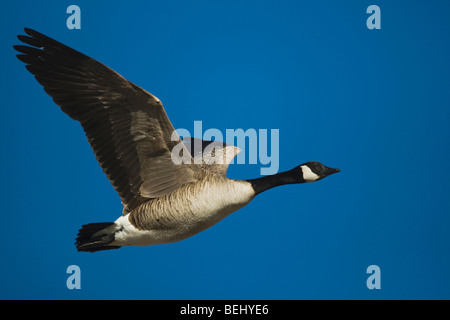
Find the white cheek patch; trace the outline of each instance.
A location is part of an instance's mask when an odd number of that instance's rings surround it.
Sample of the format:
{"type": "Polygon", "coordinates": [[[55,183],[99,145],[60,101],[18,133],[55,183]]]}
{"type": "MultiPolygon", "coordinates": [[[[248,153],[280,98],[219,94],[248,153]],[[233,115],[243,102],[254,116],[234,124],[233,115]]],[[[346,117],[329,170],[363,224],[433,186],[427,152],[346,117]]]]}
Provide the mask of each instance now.
{"type": "Polygon", "coordinates": [[[309,167],[305,166],[301,166],[303,174],[303,178],[306,182],[310,182],[315,181],[319,179],[319,176],[313,172],[312,171],[309,167]]]}

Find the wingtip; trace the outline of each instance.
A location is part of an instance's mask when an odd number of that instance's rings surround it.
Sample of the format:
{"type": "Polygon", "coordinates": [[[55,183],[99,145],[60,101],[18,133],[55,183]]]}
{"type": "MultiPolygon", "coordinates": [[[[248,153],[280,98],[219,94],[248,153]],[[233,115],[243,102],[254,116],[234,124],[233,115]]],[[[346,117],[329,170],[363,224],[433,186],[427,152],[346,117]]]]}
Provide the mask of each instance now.
{"type": "Polygon", "coordinates": [[[25,27],[24,30],[27,35],[31,37],[36,39],[43,38],[48,38],[47,36],[33,29],[25,27]]]}
{"type": "Polygon", "coordinates": [[[29,41],[33,41],[39,33],[36,31],[30,28],[26,28],[25,26],[24,30],[26,34],[27,35],[19,34],[16,36],[18,40],[27,44],[29,44],[29,41]]]}
{"type": "Polygon", "coordinates": [[[25,54],[17,54],[16,57],[21,61],[27,64],[30,63],[29,58],[29,56],[25,54]]]}
{"type": "Polygon", "coordinates": [[[30,28],[26,27],[24,29],[25,33],[29,35],[34,35],[32,34],[37,32],[36,31],[30,28]]]}

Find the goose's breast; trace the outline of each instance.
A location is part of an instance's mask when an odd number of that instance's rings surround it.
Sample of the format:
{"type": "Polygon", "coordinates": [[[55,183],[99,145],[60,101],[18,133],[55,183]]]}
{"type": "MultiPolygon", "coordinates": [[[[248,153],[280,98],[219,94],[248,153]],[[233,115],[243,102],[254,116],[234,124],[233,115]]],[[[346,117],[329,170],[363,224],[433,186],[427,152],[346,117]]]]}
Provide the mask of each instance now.
{"type": "Polygon", "coordinates": [[[241,181],[227,180],[226,182],[200,185],[199,190],[191,190],[190,195],[186,197],[189,201],[187,210],[190,214],[188,218],[195,220],[210,220],[210,219],[219,221],[231,213],[241,208],[250,202],[253,198],[255,194],[253,189],[249,183],[245,181],[241,181]]]}
{"type": "Polygon", "coordinates": [[[131,243],[139,240],[139,245],[146,245],[179,241],[196,234],[212,226],[233,212],[240,209],[251,201],[256,194],[248,181],[226,180],[213,183],[207,181],[182,187],[170,194],[147,202],[123,218],[124,228],[122,235],[116,234],[116,240],[122,237],[127,238],[125,242],[131,243]]]}

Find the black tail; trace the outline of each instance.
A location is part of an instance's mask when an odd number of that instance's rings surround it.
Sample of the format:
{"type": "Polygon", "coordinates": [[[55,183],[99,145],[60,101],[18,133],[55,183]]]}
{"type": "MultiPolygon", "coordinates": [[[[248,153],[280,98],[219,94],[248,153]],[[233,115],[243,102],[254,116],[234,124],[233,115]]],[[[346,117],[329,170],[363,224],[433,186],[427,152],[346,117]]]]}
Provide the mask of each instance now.
{"type": "Polygon", "coordinates": [[[117,249],[121,246],[111,246],[107,244],[111,243],[114,239],[114,234],[115,230],[113,221],[107,223],[92,223],[84,225],[82,227],[79,231],[78,236],[75,243],[78,251],[83,251],[94,252],[102,250],[117,249]],[[99,231],[105,231],[100,233],[99,231]]]}

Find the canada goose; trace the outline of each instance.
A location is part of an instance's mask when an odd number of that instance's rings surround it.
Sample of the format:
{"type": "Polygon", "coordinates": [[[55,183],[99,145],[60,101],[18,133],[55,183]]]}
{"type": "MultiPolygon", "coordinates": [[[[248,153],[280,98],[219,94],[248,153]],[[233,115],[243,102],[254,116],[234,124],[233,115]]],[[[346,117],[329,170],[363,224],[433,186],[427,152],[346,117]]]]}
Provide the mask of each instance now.
{"type": "MultiPolygon", "coordinates": [[[[194,235],[212,226],[230,214],[246,205],[259,193],[279,185],[317,181],[339,171],[325,166],[318,162],[306,162],[288,171],[251,180],[233,180],[226,177],[227,166],[239,150],[227,144],[214,149],[226,157],[224,163],[210,165],[205,157],[201,163],[175,164],[171,158],[171,152],[180,142],[160,100],[148,92],[128,81],[116,72],[95,60],[56,41],[34,30],[25,28],[26,35],[19,35],[18,39],[29,46],[15,45],[15,49],[20,52],[17,56],[61,109],[73,119],[80,122],[100,165],[121,198],[124,212],[115,222],[86,224],[80,229],[75,243],[78,250],[92,252],[134,245],[144,246],[179,241],[194,235]]],[[[189,141],[183,148],[184,155],[195,158],[196,153],[187,151],[189,141]]],[[[202,152],[210,142],[204,141],[202,145],[202,152]]]]}

